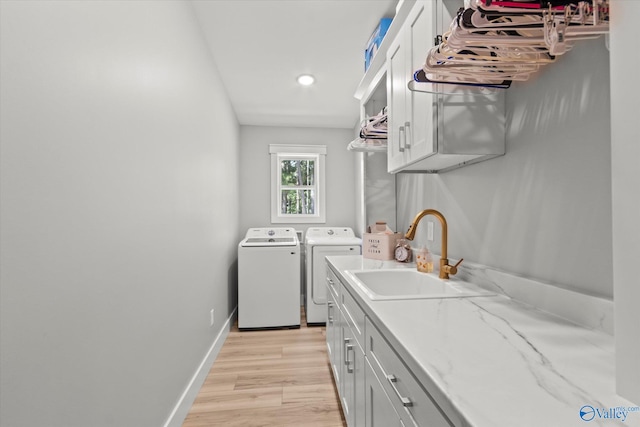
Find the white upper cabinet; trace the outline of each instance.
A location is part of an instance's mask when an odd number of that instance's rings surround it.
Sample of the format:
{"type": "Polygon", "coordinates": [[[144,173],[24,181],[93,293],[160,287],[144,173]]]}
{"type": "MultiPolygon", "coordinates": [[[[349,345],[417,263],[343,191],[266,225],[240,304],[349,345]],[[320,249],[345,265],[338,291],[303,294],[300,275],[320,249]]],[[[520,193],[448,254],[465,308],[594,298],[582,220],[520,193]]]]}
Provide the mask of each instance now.
{"type": "Polygon", "coordinates": [[[395,172],[419,159],[433,154],[437,148],[434,144],[436,136],[433,124],[435,95],[428,93],[409,91],[406,84],[412,79],[414,71],[422,68],[428,50],[432,47],[435,27],[434,1],[418,1],[409,14],[400,32],[387,53],[387,60],[388,124],[389,133],[388,148],[388,172],[395,172]]]}
{"type": "Polygon", "coordinates": [[[406,163],[406,134],[405,129],[406,107],[406,96],[407,92],[403,83],[407,79],[407,74],[405,68],[405,53],[403,32],[398,37],[391,46],[387,54],[387,91],[388,113],[388,169],[392,170],[406,163]]]}
{"type": "MultiPolygon", "coordinates": [[[[434,140],[435,134],[433,125],[435,96],[428,93],[411,91],[407,91],[407,108],[406,113],[409,125],[405,130],[407,137],[408,148],[411,159],[423,158],[432,154],[436,151],[434,140]]],[[[432,2],[419,2],[410,15],[407,25],[407,35],[406,42],[408,43],[410,55],[407,56],[409,79],[403,84],[406,89],[408,81],[412,79],[414,72],[422,68],[426,58],[426,54],[433,44],[435,29],[435,18],[432,12],[432,2]]]]}
{"type": "Polygon", "coordinates": [[[418,0],[412,7],[386,52],[387,74],[386,78],[388,109],[388,172],[394,173],[403,171],[424,172],[441,172],[504,154],[505,146],[504,123],[504,93],[485,95],[473,93],[449,95],[429,93],[409,90],[408,84],[413,78],[414,72],[422,68],[428,52],[435,44],[436,36],[446,31],[459,8],[463,6],[462,0],[418,0]]]}

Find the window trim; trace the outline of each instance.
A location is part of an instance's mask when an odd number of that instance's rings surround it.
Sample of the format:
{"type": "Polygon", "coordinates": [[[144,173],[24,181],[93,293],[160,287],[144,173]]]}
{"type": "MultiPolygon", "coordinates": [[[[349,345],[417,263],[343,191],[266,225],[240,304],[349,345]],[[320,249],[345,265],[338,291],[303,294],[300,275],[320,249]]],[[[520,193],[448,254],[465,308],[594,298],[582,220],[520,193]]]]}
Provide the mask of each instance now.
{"type": "Polygon", "coordinates": [[[327,150],[325,145],[301,145],[269,144],[269,150],[271,161],[271,223],[287,224],[304,223],[326,223],[326,197],[325,174],[325,159],[327,150]],[[283,214],[280,212],[281,192],[281,175],[280,165],[281,159],[290,159],[313,159],[317,161],[317,165],[314,169],[317,188],[317,192],[315,202],[317,209],[315,214],[283,214]]]}

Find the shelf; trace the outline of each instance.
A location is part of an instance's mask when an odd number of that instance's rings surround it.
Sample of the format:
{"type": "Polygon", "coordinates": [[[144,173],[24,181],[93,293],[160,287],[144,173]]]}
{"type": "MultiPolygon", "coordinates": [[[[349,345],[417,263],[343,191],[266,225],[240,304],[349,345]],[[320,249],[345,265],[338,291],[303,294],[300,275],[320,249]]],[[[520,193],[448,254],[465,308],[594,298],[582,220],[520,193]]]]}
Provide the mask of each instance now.
{"type": "Polygon", "coordinates": [[[355,98],[362,101],[366,101],[365,94],[371,93],[372,89],[379,83],[380,79],[384,76],[386,64],[386,52],[400,30],[410,11],[416,2],[416,0],[403,0],[387,32],[380,45],[375,56],[374,56],[368,69],[361,80],[354,95],[355,98]]]}
{"type": "Polygon", "coordinates": [[[387,153],[387,144],[386,140],[382,141],[378,144],[365,143],[361,138],[357,138],[349,143],[347,147],[348,151],[363,152],[374,152],[387,153]]]}

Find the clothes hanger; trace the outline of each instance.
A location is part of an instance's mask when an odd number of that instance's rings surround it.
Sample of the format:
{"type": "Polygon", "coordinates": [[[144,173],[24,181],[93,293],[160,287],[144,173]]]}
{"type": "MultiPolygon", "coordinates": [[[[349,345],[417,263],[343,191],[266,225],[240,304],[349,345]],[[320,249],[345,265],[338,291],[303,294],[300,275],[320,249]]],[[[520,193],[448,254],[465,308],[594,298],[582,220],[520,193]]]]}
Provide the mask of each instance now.
{"type": "Polygon", "coordinates": [[[454,79],[446,80],[441,79],[438,75],[427,73],[423,70],[419,70],[414,73],[414,77],[408,84],[409,89],[420,92],[433,93],[451,95],[489,95],[497,92],[501,89],[506,89],[510,87],[511,81],[507,80],[497,81],[482,81],[472,78],[463,81],[454,79]]]}
{"type": "Polygon", "coordinates": [[[512,81],[525,81],[542,66],[554,62],[556,57],[569,51],[576,41],[595,38],[607,33],[609,28],[609,13],[608,0],[576,1],[562,0],[540,1],[520,0],[470,0],[470,7],[459,10],[446,33],[441,36],[441,43],[429,50],[423,69],[417,71],[409,85],[410,89],[430,92],[443,90],[443,85],[453,85],[445,89],[448,93],[470,88],[497,89],[508,88],[512,81]]]}
{"type": "Polygon", "coordinates": [[[461,12],[451,24],[448,43],[454,48],[461,49],[466,47],[488,45],[508,47],[512,46],[549,47],[549,35],[555,32],[559,34],[558,38],[564,40],[567,51],[572,45],[572,41],[596,38],[600,35],[608,32],[608,22],[596,25],[570,25],[571,14],[565,13],[566,18],[562,19],[557,17],[553,14],[548,14],[535,25],[531,25],[533,21],[529,17],[524,25],[510,25],[504,28],[500,22],[500,29],[489,31],[485,28],[463,27],[464,16],[461,12]]]}

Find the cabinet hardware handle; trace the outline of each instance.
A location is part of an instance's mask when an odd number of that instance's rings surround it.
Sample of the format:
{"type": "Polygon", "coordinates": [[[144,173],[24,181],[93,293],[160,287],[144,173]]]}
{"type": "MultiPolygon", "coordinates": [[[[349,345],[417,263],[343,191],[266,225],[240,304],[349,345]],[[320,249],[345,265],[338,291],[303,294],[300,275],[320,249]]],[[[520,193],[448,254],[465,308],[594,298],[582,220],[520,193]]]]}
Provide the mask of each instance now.
{"type": "Polygon", "coordinates": [[[405,397],[403,397],[397,388],[396,384],[397,380],[396,376],[392,374],[390,374],[386,376],[387,379],[391,385],[395,393],[400,400],[403,406],[406,407],[410,407],[414,404],[413,403],[409,398],[405,397]]]}
{"type": "Polygon", "coordinates": [[[350,351],[353,351],[353,345],[351,344],[347,344],[346,347],[345,352],[346,350],[345,357],[345,364],[347,367],[347,373],[353,373],[355,369],[351,368],[350,368],[352,361],[351,359],[350,361],[348,356],[350,351]]]}
{"type": "Polygon", "coordinates": [[[333,285],[334,284],[333,280],[329,277],[327,277],[326,280],[329,284],[333,285]]]}
{"type": "Polygon", "coordinates": [[[347,372],[349,373],[352,371],[349,371],[349,364],[350,362],[348,358],[348,355],[350,343],[350,338],[345,338],[343,339],[344,349],[344,363],[347,367],[347,372]]]}
{"type": "Polygon", "coordinates": [[[393,389],[397,396],[400,400],[404,408],[412,423],[415,427],[419,427],[419,426],[409,408],[413,406],[413,402],[408,398],[402,396],[396,386],[397,379],[394,374],[390,374],[386,376],[393,389]]]}
{"type": "Polygon", "coordinates": [[[405,130],[404,126],[400,126],[399,129],[399,135],[398,133],[399,140],[398,142],[399,152],[404,152],[405,150],[405,148],[402,143],[404,139],[405,144],[406,143],[405,130]]]}
{"type": "Polygon", "coordinates": [[[332,324],[334,323],[334,319],[332,314],[332,310],[334,306],[335,305],[331,302],[329,302],[327,303],[328,311],[328,321],[331,325],[332,324]]]}
{"type": "Polygon", "coordinates": [[[407,133],[410,132],[410,122],[406,121],[404,127],[405,127],[404,138],[404,147],[407,149],[411,148],[411,145],[410,138],[407,138],[407,133]]]}

